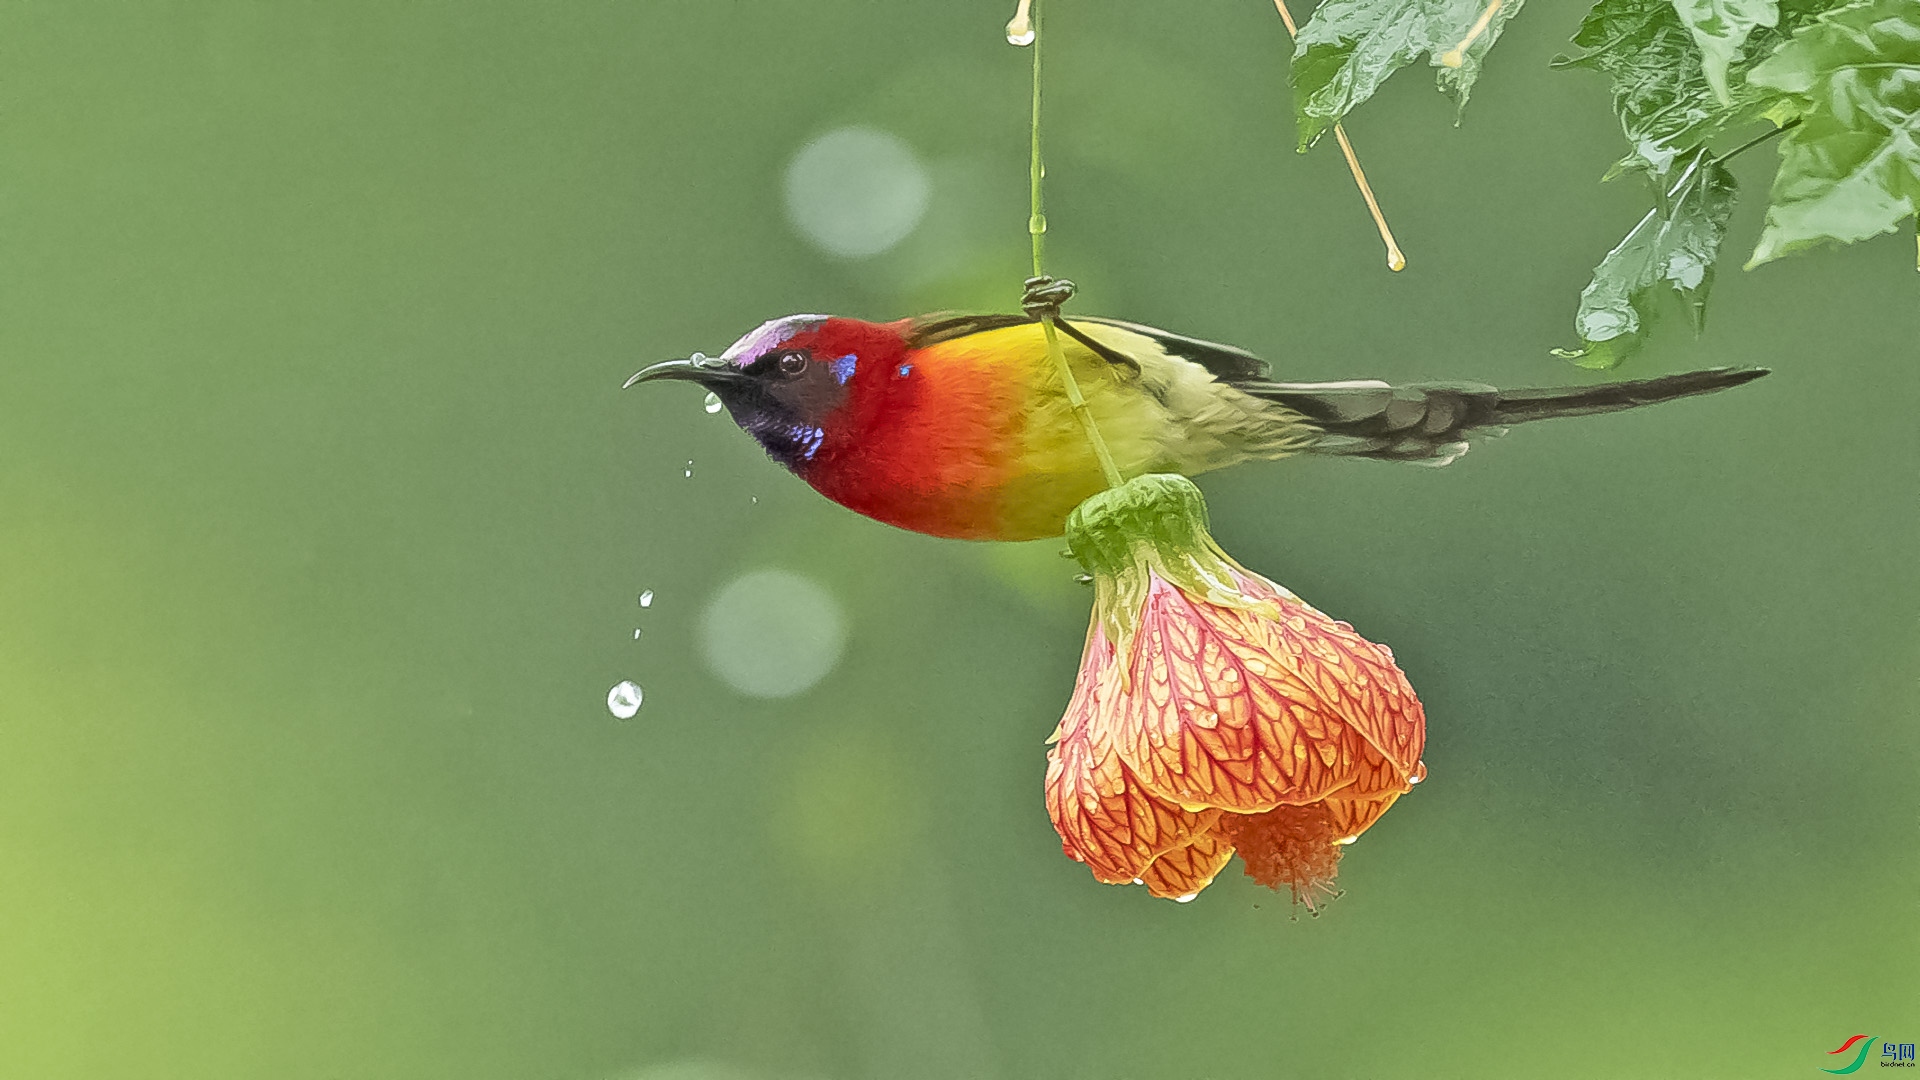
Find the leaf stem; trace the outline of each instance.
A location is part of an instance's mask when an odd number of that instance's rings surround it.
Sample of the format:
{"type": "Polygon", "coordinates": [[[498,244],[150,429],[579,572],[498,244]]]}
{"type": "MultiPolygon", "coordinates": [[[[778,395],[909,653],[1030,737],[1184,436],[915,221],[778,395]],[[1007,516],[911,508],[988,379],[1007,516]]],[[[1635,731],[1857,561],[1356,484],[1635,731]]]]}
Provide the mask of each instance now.
{"type": "MultiPolygon", "coordinates": [[[[1375,223],[1387,251],[1388,269],[1397,272],[1403,270],[1407,264],[1406,258],[1397,244],[1341,123],[1335,122],[1333,130],[1349,169],[1375,223]]],[[[1297,38],[1297,27],[1284,0],[1274,0],[1275,6],[1291,39],[1297,38]]]]}
{"type": "Polygon", "coordinates": [[[1721,165],[1732,158],[1754,147],[1780,136],[1801,123],[1801,118],[1797,117],[1740,145],[1713,159],[1713,164],[1721,165]]]}
{"type": "MultiPolygon", "coordinates": [[[[1030,214],[1028,226],[1031,242],[1033,277],[1044,277],[1044,236],[1046,229],[1042,188],[1044,169],[1041,146],[1042,48],[1040,0],[1023,0],[1021,7],[1029,16],[1027,28],[1031,35],[1032,71],[1030,162],[1030,214]]],[[[1049,356],[1059,375],[1072,410],[1079,421],[1097,458],[1107,486],[1119,488],[1124,482],[1062,349],[1053,314],[1042,315],[1042,326],[1049,356]]]]}

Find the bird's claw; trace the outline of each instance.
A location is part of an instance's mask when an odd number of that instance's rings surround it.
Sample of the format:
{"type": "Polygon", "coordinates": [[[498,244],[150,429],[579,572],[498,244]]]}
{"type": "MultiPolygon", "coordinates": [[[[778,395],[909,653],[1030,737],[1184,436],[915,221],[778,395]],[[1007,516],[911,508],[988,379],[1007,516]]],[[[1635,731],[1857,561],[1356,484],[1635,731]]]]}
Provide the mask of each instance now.
{"type": "Polygon", "coordinates": [[[1073,282],[1066,279],[1058,279],[1047,276],[1038,276],[1025,280],[1022,309],[1029,317],[1037,320],[1048,316],[1059,317],[1061,305],[1073,297],[1077,290],[1073,282]]]}

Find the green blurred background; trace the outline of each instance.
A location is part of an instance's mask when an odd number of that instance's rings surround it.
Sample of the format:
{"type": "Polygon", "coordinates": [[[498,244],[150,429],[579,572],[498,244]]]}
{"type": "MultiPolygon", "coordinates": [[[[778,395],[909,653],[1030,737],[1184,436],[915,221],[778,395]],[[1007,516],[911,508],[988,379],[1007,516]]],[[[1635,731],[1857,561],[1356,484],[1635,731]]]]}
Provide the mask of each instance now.
{"type": "MultiPolygon", "coordinates": [[[[1395,649],[1427,705],[1431,779],[1347,853],[1343,899],[1312,921],[1231,870],[1189,906],[1099,884],[1060,852],[1041,803],[1043,741],[1068,696],[1088,603],[1052,542],[1001,550],[898,533],[831,506],[775,467],[689,387],[617,391],[640,363],[720,347],[764,319],[801,310],[890,318],[934,307],[1012,307],[1024,269],[1026,55],[1001,40],[1012,2],[24,2],[0,8],[0,1076],[39,1078],[1079,1078],[1814,1076],[1849,1034],[1920,1038],[1920,573],[1919,309],[1910,237],[1738,271],[1757,231],[1771,150],[1736,163],[1746,190],[1703,338],[1672,317],[1621,376],[1748,362],[1777,374],[1723,397],[1518,431],[1442,471],[1333,460],[1253,465],[1207,479],[1218,537],[1236,556],[1395,649]],[[802,146],[851,124],[896,136],[928,177],[925,216],[907,240],[871,259],[827,255],[790,224],[783,179],[802,146]],[[817,585],[845,629],[837,664],[789,609],[717,627],[708,606],[729,581],[771,567],[817,585]],[[818,647],[832,671],[790,697],[743,695],[710,653],[818,647]],[[604,696],[622,678],[646,689],[638,717],[615,721],[604,696]]],[[[1262,0],[1059,2],[1048,17],[1051,268],[1082,283],[1079,307],[1247,345],[1294,378],[1466,378],[1520,385],[1594,380],[1554,358],[1590,268],[1648,205],[1633,182],[1596,183],[1620,145],[1599,77],[1548,71],[1583,6],[1535,0],[1496,48],[1461,128],[1423,69],[1399,76],[1349,125],[1413,264],[1391,276],[1334,147],[1292,153],[1281,26],[1262,0]]]]}

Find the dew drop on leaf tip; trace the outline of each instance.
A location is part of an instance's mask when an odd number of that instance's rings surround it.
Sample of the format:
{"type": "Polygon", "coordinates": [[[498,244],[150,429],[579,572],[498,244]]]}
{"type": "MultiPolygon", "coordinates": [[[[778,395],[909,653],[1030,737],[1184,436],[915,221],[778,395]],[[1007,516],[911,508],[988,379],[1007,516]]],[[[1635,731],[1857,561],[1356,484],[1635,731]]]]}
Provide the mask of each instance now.
{"type": "Polygon", "coordinates": [[[643,701],[643,691],[638,685],[630,681],[623,681],[610,688],[607,699],[608,710],[618,719],[625,720],[630,719],[638,713],[643,701]]]}

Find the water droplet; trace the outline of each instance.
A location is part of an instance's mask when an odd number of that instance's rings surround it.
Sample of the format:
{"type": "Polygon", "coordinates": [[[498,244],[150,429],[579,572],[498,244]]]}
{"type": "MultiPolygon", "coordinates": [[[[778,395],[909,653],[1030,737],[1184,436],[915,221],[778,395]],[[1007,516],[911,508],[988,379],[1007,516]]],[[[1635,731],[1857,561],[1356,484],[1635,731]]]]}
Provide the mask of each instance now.
{"type": "Polygon", "coordinates": [[[693,461],[689,459],[684,470],[684,477],[689,478],[693,475],[693,461]]]}
{"type": "Polygon", "coordinates": [[[1089,574],[1082,573],[1074,576],[1073,580],[1078,584],[1085,585],[1091,585],[1095,580],[1093,576],[1089,574]]]}
{"type": "Polygon", "coordinates": [[[638,603],[641,608],[650,608],[655,595],[653,590],[649,589],[642,592],[638,598],[638,603]]]}
{"type": "Polygon", "coordinates": [[[1176,897],[1174,898],[1176,903],[1186,904],[1192,901],[1199,893],[1195,892],[1176,897]]]}
{"type": "Polygon", "coordinates": [[[757,505],[758,500],[757,495],[753,496],[750,496],[750,499],[753,504],[757,505]]]}
{"type": "Polygon", "coordinates": [[[1144,884],[1143,878],[1136,877],[1132,879],[1132,884],[1136,885],[1140,885],[1144,884]]]}
{"type": "Polygon", "coordinates": [[[1034,41],[1036,36],[1030,17],[1031,0],[1020,0],[1016,13],[1006,26],[1006,37],[1009,44],[1021,47],[1030,46],[1034,41]]]}
{"type": "Polygon", "coordinates": [[[704,409],[707,414],[717,414],[722,410],[723,404],[716,393],[710,391],[705,395],[704,404],[704,409]]]}
{"type": "Polygon", "coordinates": [[[1419,784],[1425,779],[1424,775],[1415,775],[1408,778],[1409,784],[1419,784]]]}
{"type": "Polygon", "coordinates": [[[1357,836],[1349,836],[1338,839],[1335,843],[1342,845],[1349,845],[1353,843],[1357,840],[1357,836]]]}
{"type": "Polygon", "coordinates": [[[606,701],[610,712],[617,718],[623,720],[630,719],[638,713],[643,701],[643,691],[638,685],[630,681],[622,681],[611,688],[606,701]]]}
{"type": "Polygon", "coordinates": [[[633,632],[633,640],[639,640],[642,635],[642,630],[639,628],[635,628],[633,632]]]}

